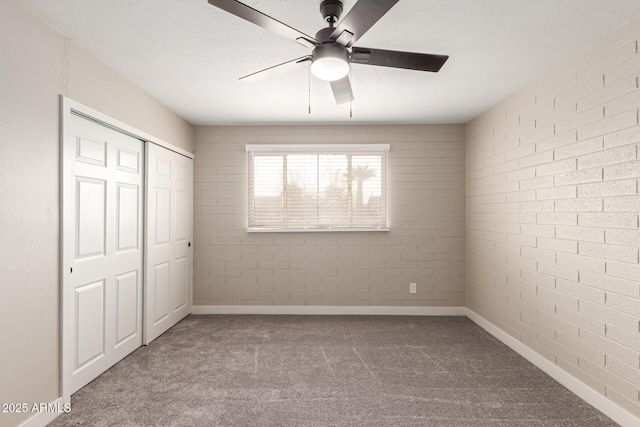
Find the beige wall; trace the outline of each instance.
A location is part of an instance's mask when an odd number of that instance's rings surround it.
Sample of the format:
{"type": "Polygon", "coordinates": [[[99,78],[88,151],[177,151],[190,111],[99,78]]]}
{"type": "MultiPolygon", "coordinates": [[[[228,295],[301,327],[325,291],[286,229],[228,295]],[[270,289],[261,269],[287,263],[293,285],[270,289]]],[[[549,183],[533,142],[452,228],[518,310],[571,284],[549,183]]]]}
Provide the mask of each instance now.
{"type": "MultiPolygon", "coordinates": [[[[0,283],[0,402],[49,403],[60,397],[59,382],[59,218],[59,95],[63,94],[159,138],[192,151],[193,130],[191,126],[67,39],[10,1],[0,1],[0,283]]],[[[0,425],[18,425],[31,414],[10,415],[2,413],[0,417],[0,425]]]]}
{"type": "Polygon", "coordinates": [[[546,358],[635,415],[640,417],[640,266],[639,261],[640,231],[640,128],[638,124],[640,101],[640,55],[638,51],[640,21],[636,21],[566,63],[528,88],[524,89],[468,124],[466,128],[467,224],[467,306],[546,358]]]}
{"type": "Polygon", "coordinates": [[[313,126],[197,127],[195,149],[194,234],[196,238],[194,269],[194,305],[231,305],[458,306],[464,306],[464,129],[461,125],[443,126],[313,126]],[[391,143],[389,158],[389,232],[331,233],[247,233],[247,156],[244,145],[260,143],[391,143]],[[409,294],[409,282],[417,282],[417,294],[409,294]]]}
{"type": "Polygon", "coordinates": [[[106,66],[96,58],[73,42],[67,41],[68,68],[65,81],[65,95],[74,100],[89,106],[98,111],[156,137],[193,153],[193,126],[128,81],[106,66]]]}

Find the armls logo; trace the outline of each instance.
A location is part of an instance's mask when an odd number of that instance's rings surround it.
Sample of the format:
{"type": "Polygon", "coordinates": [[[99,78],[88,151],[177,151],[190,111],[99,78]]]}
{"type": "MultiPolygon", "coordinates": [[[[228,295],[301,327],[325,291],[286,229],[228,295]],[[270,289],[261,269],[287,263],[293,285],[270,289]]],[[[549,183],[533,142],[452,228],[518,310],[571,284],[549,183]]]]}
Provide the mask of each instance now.
{"type": "Polygon", "coordinates": [[[67,403],[63,404],[59,402],[53,403],[34,403],[30,406],[26,403],[3,403],[2,406],[1,412],[6,413],[25,413],[29,412],[34,413],[50,413],[54,412],[59,413],[67,413],[71,411],[71,404],[67,403]]]}
{"type": "Polygon", "coordinates": [[[71,403],[63,403],[57,402],[55,403],[34,403],[31,408],[31,413],[41,413],[45,412],[49,413],[53,412],[62,413],[67,413],[71,411],[71,403]]]}

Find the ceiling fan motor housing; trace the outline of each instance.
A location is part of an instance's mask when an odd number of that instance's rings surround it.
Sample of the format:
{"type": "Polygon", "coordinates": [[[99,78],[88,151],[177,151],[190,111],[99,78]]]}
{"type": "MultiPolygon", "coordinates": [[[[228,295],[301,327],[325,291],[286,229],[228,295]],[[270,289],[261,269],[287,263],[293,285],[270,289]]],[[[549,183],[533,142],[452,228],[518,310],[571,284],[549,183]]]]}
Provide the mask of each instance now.
{"type": "Polygon", "coordinates": [[[329,57],[339,59],[349,63],[349,53],[347,49],[343,46],[339,44],[335,43],[324,43],[315,47],[312,52],[312,62],[322,58],[327,58],[329,57]]]}
{"type": "Polygon", "coordinates": [[[333,33],[334,29],[333,27],[327,27],[318,31],[315,35],[315,39],[321,43],[334,43],[336,42],[329,37],[333,33]]]}

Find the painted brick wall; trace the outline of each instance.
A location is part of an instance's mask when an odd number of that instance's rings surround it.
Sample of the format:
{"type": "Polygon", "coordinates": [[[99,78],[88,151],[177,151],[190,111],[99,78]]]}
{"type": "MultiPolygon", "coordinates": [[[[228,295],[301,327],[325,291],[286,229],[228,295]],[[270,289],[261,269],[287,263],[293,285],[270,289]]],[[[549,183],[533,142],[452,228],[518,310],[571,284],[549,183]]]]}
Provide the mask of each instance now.
{"type": "Polygon", "coordinates": [[[640,27],[637,21],[587,50],[466,125],[467,227],[467,307],[476,312],[597,391],[635,415],[640,417],[640,270],[639,257],[640,235],[640,128],[638,124],[640,101],[640,55],[637,50],[640,27]]]}
{"type": "Polygon", "coordinates": [[[435,306],[460,307],[465,302],[464,262],[465,228],[464,127],[460,125],[432,126],[282,126],[196,127],[194,189],[194,225],[195,245],[194,276],[194,305],[250,305],[435,306]],[[247,156],[244,145],[259,143],[391,143],[388,161],[389,206],[390,232],[334,233],[247,233],[247,156]],[[417,294],[409,294],[409,282],[417,282],[417,294]]]}

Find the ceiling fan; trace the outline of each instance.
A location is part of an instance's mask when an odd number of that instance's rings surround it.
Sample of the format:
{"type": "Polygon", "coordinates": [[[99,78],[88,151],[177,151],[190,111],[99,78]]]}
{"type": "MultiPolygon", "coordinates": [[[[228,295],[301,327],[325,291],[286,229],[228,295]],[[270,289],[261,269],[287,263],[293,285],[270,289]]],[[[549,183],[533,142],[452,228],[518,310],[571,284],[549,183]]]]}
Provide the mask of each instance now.
{"type": "Polygon", "coordinates": [[[366,48],[353,46],[371,27],[400,0],[358,0],[340,23],[338,22],[344,6],[340,0],[323,0],[320,5],[320,12],[329,26],[318,31],[313,38],[253,8],[235,0],[207,0],[210,4],[286,38],[312,49],[311,54],[267,68],[240,78],[245,81],[254,81],[287,70],[305,62],[311,61],[311,71],[314,76],[330,83],[337,104],[347,103],[354,99],[348,74],[351,63],[434,72],[438,72],[447,60],[449,56],[366,48]]]}

